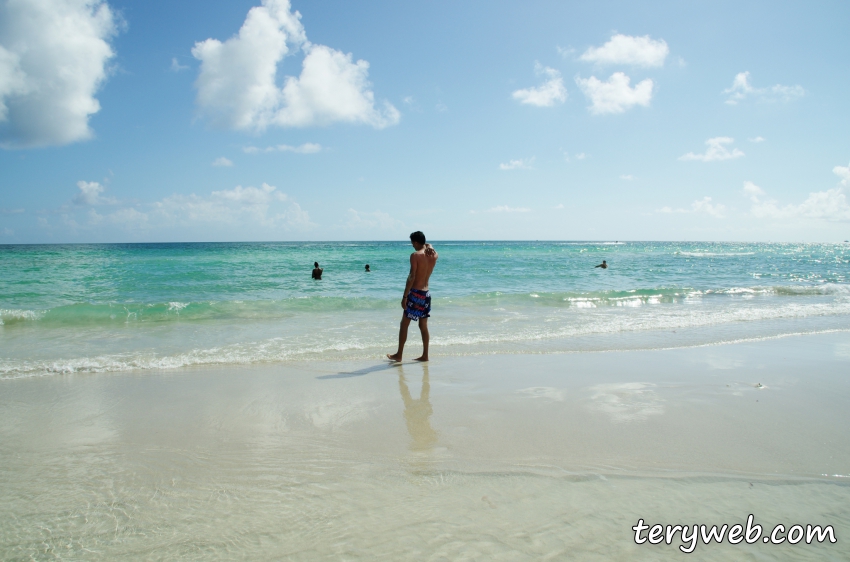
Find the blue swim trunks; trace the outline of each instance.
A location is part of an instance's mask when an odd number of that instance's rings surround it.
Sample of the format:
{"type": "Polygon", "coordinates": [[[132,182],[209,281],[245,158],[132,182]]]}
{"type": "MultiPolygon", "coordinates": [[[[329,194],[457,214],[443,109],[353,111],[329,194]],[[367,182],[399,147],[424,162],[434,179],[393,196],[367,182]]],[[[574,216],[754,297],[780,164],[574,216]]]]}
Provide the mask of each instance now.
{"type": "Polygon", "coordinates": [[[412,320],[417,321],[421,318],[429,318],[431,309],[431,299],[430,292],[416,289],[411,289],[407,297],[406,316],[412,320]]]}

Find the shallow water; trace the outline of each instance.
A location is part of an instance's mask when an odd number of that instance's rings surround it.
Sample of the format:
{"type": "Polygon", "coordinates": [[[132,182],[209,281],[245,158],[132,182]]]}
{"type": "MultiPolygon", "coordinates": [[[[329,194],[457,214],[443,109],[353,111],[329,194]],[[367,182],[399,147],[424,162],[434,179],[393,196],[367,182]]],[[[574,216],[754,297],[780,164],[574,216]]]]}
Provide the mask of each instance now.
{"type": "Polygon", "coordinates": [[[366,560],[517,559],[654,560],[681,558],[677,545],[635,545],[631,528],[639,519],[666,524],[736,524],[752,513],[759,525],[833,524],[839,543],[816,545],[697,545],[696,560],[846,560],[850,527],[850,379],[850,342],[847,331],[824,335],[785,337],[761,342],[660,351],[439,358],[429,365],[347,361],[38,377],[2,381],[0,413],[0,559],[361,559],[366,560]]]}
{"type": "MultiPolygon", "coordinates": [[[[402,243],[207,243],[111,245],[0,246],[0,377],[173,368],[188,366],[268,363],[322,357],[353,360],[379,356],[394,346],[410,246],[402,243]],[[324,280],[315,283],[309,275],[313,260],[325,267],[324,280]],[[374,272],[362,272],[367,262],[374,272]]],[[[434,316],[430,326],[435,355],[659,348],[850,328],[850,244],[808,244],[509,242],[437,242],[440,259],[432,280],[434,316]],[[607,271],[592,268],[604,258],[611,264],[607,271]]]]}

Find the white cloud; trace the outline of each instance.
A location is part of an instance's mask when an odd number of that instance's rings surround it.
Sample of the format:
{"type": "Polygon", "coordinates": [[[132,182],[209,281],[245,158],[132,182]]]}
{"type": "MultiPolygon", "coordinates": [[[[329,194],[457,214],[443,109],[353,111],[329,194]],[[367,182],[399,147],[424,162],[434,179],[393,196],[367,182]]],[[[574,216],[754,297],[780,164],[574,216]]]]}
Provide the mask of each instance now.
{"type": "Polygon", "coordinates": [[[441,102],[437,104],[436,103],[435,110],[438,112],[444,112],[448,111],[448,106],[441,102]]]}
{"type": "MultiPolygon", "coordinates": [[[[810,193],[807,199],[798,205],[789,204],[781,207],[775,199],[763,199],[766,195],[764,190],[748,180],[744,185],[744,192],[752,201],[751,213],[758,218],[764,218],[788,220],[801,219],[810,219],[834,222],[843,222],[850,221],[850,205],[841,187],[834,188],[829,190],[810,193]]],[[[841,185],[847,185],[850,178],[850,168],[838,167],[832,170],[842,178],[841,185]]]]}
{"type": "Polygon", "coordinates": [[[557,210],[561,209],[563,209],[566,207],[562,204],[559,204],[552,208],[557,210]]]}
{"type": "Polygon", "coordinates": [[[207,198],[193,194],[187,196],[175,194],[153,204],[151,209],[146,215],[151,223],[164,226],[195,226],[204,224],[222,226],[263,227],[267,229],[302,230],[314,226],[309,219],[309,214],[296,203],[292,202],[280,209],[279,204],[289,201],[287,197],[273,186],[263,183],[260,188],[238,186],[230,190],[213,191],[207,198]]]}
{"type": "Polygon", "coordinates": [[[100,104],[94,96],[107,77],[107,64],[115,55],[109,42],[118,30],[118,20],[104,0],[8,0],[0,4],[0,146],[11,148],[62,145],[90,138],[94,135],[88,124],[89,117],[100,110],[100,104]]]}
{"type": "Polygon", "coordinates": [[[682,208],[676,209],[666,206],[655,211],[661,213],[680,213],[707,214],[716,218],[724,218],[726,209],[724,205],[720,204],[714,204],[711,197],[704,197],[703,199],[694,201],[691,205],[691,209],[684,209],[682,208]]]}
{"type": "Polygon", "coordinates": [[[243,148],[243,152],[251,154],[258,153],[283,152],[292,152],[300,154],[310,154],[317,153],[323,150],[323,148],[320,144],[314,143],[305,143],[297,146],[287,145],[283,144],[274,146],[269,146],[264,149],[252,146],[243,148]]]}
{"type": "Polygon", "coordinates": [[[588,79],[576,78],[576,82],[586,97],[590,99],[592,104],[589,108],[590,112],[594,114],[621,113],[635,105],[648,106],[652,98],[653,82],[650,78],[637,83],[634,88],[630,88],[630,78],[621,72],[616,72],[606,81],[602,81],[593,76],[588,79]]]}
{"type": "Polygon", "coordinates": [[[712,198],[710,197],[705,197],[701,200],[694,201],[691,206],[694,213],[704,213],[717,218],[724,218],[725,206],[721,204],[711,204],[712,198]]]}
{"type": "Polygon", "coordinates": [[[535,73],[539,76],[544,76],[548,78],[544,83],[537,87],[516,90],[512,93],[512,97],[522,103],[542,107],[550,107],[558,103],[563,103],[567,98],[567,91],[564,85],[560,72],[550,67],[544,67],[537,62],[535,65],[535,73]]]}
{"type": "Polygon", "coordinates": [[[664,40],[653,40],[649,35],[643,36],[629,36],[621,34],[616,34],[601,47],[589,47],[578,59],[582,61],[603,64],[624,64],[647,67],[662,67],[669,52],[669,48],[664,40]]]}
{"type": "Polygon", "coordinates": [[[379,211],[367,212],[363,212],[352,209],[348,209],[348,222],[344,225],[348,228],[390,230],[402,228],[405,224],[400,221],[391,217],[389,214],[379,211]]]}
{"type": "Polygon", "coordinates": [[[397,123],[400,118],[398,110],[387,101],[377,108],[368,78],[369,63],[363,60],[353,61],[352,56],[323,45],[309,43],[300,20],[300,13],[292,12],[289,0],[262,0],[262,6],[252,7],[237,35],[223,42],[216,39],[209,39],[195,44],[192,53],[202,64],[196,84],[198,90],[197,103],[215,126],[243,130],[261,131],[272,125],[287,127],[302,127],[342,122],[367,124],[379,129],[397,123]],[[287,55],[300,48],[305,54],[300,77],[286,77],[282,90],[276,83],[278,66],[287,55]]]}
{"type": "Polygon", "coordinates": [[[189,69],[189,65],[181,65],[176,57],[173,57],[171,63],[170,70],[173,72],[180,72],[189,69]]]}
{"type": "Polygon", "coordinates": [[[725,145],[733,143],[735,139],[728,137],[715,137],[704,141],[708,148],[704,154],[697,154],[690,152],[679,157],[679,160],[688,161],[701,161],[706,162],[719,161],[738,158],[746,155],[735,147],[731,152],[725,145]]]}
{"type": "Polygon", "coordinates": [[[500,164],[499,167],[500,170],[531,169],[531,166],[535,159],[535,156],[530,158],[511,160],[509,162],[500,164]]]}
{"type": "Polygon", "coordinates": [[[283,90],[283,107],[277,112],[274,121],[278,125],[299,127],[328,124],[336,121],[368,124],[378,129],[398,123],[401,113],[391,104],[385,101],[381,109],[376,109],[374,98],[368,78],[369,63],[361,59],[353,64],[352,56],[322,45],[314,45],[309,48],[303,63],[302,75],[298,78],[288,77],[283,90]]]}
{"type": "Polygon", "coordinates": [[[575,154],[575,158],[578,160],[582,160],[588,157],[585,153],[582,152],[582,153],[575,154]]]}
{"type": "Polygon", "coordinates": [[[74,198],[73,202],[78,205],[88,205],[113,204],[117,201],[110,197],[102,197],[101,195],[105,190],[104,186],[97,182],[78,181],[76,185],[80,191],[74,198]]]}
{"type": "MultiPolygon", "coordinates": [[[[524,213],[531,212],[531,208],[519,207],[514,208],[506,205],[501,205],[479,212],[490,213],[524,213]]],[[[471,214],[476,214],[480,211],[476,211],[472,210],[474,211],[470,211],[471,214]]]]}
{"type": "Polygon", "coordinates": [[[556,49],[559,55],[564,58],[569,58],[574,52],[575,54],[575,49],[573,48],[563,48],[559,46],[556,46],[556,49]]]}
{"type": "Polygon", "coordinates": [[[213,161],[212,166],[219,167],[229,167],[233,166],[233,162],[225,157],[219,157],[213,161]]]}
{"type": "Polygon", "coordinates": [[[628,174],[624,174],[619,176],[621,180],[631,181],[635,179],[636,178],[632,175],[628,174]]]}
{"type": "Polygon", "coordinates": [[[765,141],[766,139],[760,136],[758,136],[756,137],[747,139],[750,141],[748,142],[756,143],[760,143],[765,141]]]}
{"type": "MultiPolygon", "coordinates": [[[[89,205],[84,215],[66,207],[61,209],[61,224],[73,231],[102,232],[115,227],[128,233],[133,237],[173,239],[188,237],[192,239],[219,239],[223,236],[233,239],[255,239],[279,236],[282,232],[308,230],[316,226],[310,221],[309,214],[274,187],[264,183],[259,188],[238,186],[232,189],[215,191],[206,196],[193,194],[187,195],[175,194],[151,203],[139,203],[102,214],[89,205]]],[[[103,188],[95,182],[80,182],[80,203],[90,205],[105,202],[101,195],[103,188]]],[[[44,219],[38,223],[43,227],[54,228],[44,219]]]]}
{"type": "Polygon", "coordinates": [[[780,101],[787,102],[796,99],[805,95],[805,90],[799,85],[792,86],[776,85],[766,88],[756,88],[751,85],[749,81],[750,72],[740,72],[735,76],[732,86],[724,90],[722,94],[729,94],[725,103],[731,105],[735,105],[749,97],[754,97],[762,101],[780,101]]]}
{"type": "Polygon", "coordinates": [[[842,178],[840,184],[846,186],[850,185],[850,165],[846,167],[841,166],[837,166],[833,168],[833,172],[841,178],[842,178]]]}
{"type": "Polygon", "coordinates": [[[750,181],[744,181],[744,193],[755,203],[759,203],[759,198],[765,195],[765,193],[763,189],[750,181]]]}

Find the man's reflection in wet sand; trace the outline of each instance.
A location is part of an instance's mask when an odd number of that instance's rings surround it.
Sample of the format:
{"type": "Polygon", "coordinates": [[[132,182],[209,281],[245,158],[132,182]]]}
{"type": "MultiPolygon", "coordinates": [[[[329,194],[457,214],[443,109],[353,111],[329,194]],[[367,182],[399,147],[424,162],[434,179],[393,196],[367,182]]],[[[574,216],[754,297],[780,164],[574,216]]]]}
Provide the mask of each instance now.
{"type": "Polygon", "coordinates": [[[430,418],[433,411],[429,398],[430,389],[428,365],[423,363],[423,374],[420,395],[418,399],[413,399],[406,383],[403,368],[399,366],[399,388],[405,407],[404,414],[408,430],[412,440],[410,448],[414,451],[427,451],[432,449],[437,441],[436,431],[431,427],[430,418]]]}

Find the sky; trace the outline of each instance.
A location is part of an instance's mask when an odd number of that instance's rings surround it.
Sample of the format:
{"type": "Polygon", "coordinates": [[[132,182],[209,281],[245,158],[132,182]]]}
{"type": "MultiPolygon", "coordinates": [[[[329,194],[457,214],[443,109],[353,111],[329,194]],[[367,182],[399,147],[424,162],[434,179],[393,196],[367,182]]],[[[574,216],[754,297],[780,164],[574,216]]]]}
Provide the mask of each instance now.
{"type": "Polygon", "coordinates": [[[299,0],[164,1],[158,0],[0,0],[0,243],[325,240],[406,240],[411,230],[423,230],[430,240],[653,240],[837,242],[850,238],[850,74],[848,70],[850,2],[696,1],[691,2],[435,1],[427,2],[299,0]]]}

